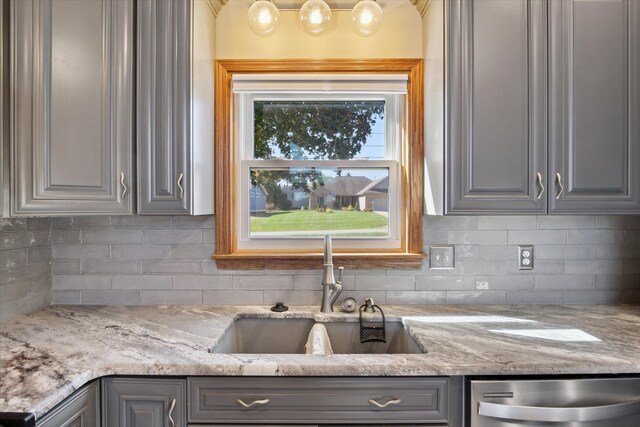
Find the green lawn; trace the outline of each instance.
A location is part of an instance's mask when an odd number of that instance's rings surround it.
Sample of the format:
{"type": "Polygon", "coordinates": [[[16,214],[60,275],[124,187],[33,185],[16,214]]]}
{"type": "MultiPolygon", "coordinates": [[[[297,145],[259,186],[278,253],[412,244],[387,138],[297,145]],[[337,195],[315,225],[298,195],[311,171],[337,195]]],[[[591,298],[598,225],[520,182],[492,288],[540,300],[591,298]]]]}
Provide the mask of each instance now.
{"type": "Polygon", "coordinates": [[[336,210],[331,213],[318,212],[314,210],[294,210],[292,211],[283,211],[265,214],[255,217],[251,216],[251,232],[303,231],[308,230],[331,230],[370,229],[383,227],[387,227],[387,218],[374,212],[340,211],[336,210]]]}

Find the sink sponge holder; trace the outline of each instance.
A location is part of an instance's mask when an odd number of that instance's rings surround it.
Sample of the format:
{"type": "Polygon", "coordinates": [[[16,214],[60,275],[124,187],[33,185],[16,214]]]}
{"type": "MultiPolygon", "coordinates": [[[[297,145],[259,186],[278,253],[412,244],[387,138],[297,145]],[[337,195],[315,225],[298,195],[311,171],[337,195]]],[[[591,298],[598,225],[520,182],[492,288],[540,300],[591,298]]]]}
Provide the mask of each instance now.
{"type": "Polygon", "coordinates": [[[383,310],[378,306],[374,304],[372,299],[367,299],[365,304],[361,306],[359,310],[360,332],[360,343],[377,342],[386,343],[386,319],[383,310]],[[363,312],[372,314],[376,312],[376,308],[380,312],[381,320],[377,321],[363,319],[363,312]]]}

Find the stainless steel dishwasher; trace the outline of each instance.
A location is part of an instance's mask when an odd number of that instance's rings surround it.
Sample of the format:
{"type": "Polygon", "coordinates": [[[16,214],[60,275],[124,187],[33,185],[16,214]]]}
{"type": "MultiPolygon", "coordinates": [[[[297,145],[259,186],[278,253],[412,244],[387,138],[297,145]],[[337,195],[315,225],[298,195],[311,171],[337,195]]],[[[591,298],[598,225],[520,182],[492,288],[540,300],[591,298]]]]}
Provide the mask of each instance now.
{"type": "Polygon", "coordinates": [[[589,379],[565,379],[496,381],[472,380],[469,413],[470,420],[469,427],[514,427],[518,426],[573,427],[640,427],[640,378],[593,378],[589,379]]]}

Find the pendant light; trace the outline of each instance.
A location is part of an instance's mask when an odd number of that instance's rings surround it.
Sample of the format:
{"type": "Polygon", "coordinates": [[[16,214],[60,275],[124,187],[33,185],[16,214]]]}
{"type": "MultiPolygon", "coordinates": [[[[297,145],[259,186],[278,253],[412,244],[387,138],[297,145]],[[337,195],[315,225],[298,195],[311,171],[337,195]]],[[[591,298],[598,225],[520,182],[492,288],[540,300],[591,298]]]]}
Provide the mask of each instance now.
{"type": "Polygon", "coordinates": [[[354,29],[360,36],[368,37],[376,33],[379,29],[382,23],[383,16],[383,12],[381,8],[375,0],[361,0],[356,4],[351,13],[351,18],[354,29]]]}
{"type": "Polygon", "coordinates": [[[264,37],[268,36],[274,33],[279,23],[279,19],[280,15],[279,11],[272,0],[256,0],[249,9],[248,14],[250,28],[258,35],[264,37]]]}
{"type": "Polygon", "coordinates": [[[324,0],[307,0],[300,9],[299,18],[300,24],[305,32],[314,36],[322,34],[329,26],[331,21],[332,13],[330,8],[324,0]]]}

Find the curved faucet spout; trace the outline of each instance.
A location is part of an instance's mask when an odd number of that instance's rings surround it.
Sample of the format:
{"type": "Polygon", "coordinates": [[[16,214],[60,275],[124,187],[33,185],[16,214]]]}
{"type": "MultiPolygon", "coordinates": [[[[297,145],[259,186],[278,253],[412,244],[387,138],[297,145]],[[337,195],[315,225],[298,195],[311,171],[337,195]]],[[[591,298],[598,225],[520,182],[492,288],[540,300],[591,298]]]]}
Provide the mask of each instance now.
{"type": "Polygon", "coordinates": [[[342,291],[342,284],[343,268],[339,267],[339,276],[338,280],[335,279],[332,258],[332,240],[330,235],[325,235],[324,240],[324,260],[322,284],[323,288],[323,295],[321,307],[321,312],[326,313],[333,312],[333,305],[342,291]]]}

